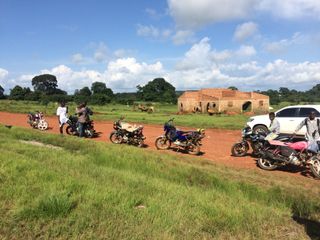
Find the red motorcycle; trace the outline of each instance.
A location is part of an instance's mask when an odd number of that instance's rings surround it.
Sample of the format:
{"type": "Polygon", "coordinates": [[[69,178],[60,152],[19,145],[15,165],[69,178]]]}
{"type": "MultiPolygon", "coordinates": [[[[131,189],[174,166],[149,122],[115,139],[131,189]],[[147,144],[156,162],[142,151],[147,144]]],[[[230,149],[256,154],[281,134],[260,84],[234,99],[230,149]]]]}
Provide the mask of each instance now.
{"type": "Polygon", "coordinates": [[[320,179],[320,153],[315,150],[311,150],[309,145],[307,141],[290,142],[285,142],[277,140],[270,140],[268,147],[267,147],[261,151],[262,155],[258,160],[257,163],[259,167],[265,170],[274,170],[281,166],[290,165],[302,166],[306,168],[310,168],[311,171],[316,178],[320,179]]]}

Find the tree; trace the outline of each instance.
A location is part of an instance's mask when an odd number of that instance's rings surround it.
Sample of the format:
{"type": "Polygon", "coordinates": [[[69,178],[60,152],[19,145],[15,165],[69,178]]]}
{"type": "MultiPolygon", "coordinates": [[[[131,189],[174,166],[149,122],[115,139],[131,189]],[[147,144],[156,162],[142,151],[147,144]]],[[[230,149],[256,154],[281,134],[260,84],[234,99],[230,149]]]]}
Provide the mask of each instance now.
{"type": "Polygon", "coordinates": [[[4,92],[4,88],[0,85],[0,99],[6,98],[5,97],[4,92]]]}
{"type": "Polygon", "coordinates": [[[47,94],[55,94],[55,92],[57,88],[57,81],[56,76],[49,74],[42,74],[44,75],[35,76],[32,80],[32,86],[33,86],[35,91],[38,91],[47,94]]]}
{"type": "Polygon", "coordinates": [[[107,88],[105,83],[101,82],[93,82],[91,86],[91,90],[93,94],[102,94],[106,95],[110,97],[113,97],[113,91],[109,88],[107,88]]]}
{"type": "Polygon", "coordinates": [[[230,87],[227,88],[233,90],[238,90],[238,88],[234,86],[230,86],[230,87]]]}
{"type": "Polygon", "coordinates": [[[13,100],[25,100],[28,95],[32,94],[31,90],[29,89],[31,88],[22,88],[21,86],[17,85],[12,89],[11,89],[9,98],[13,100]]]}
{"type": "Polygon", "coordinates": [[[143,87],[139,85],[137,87],[138,91],[137,92],[138,96],[141,100],[148,101],[166,102],[175,103],[177,99],[176,93],[175,91],[175,87],[170,84],[170,83],[166,82],[164,78],[157,78],[152,81],[149,82],[144,86],[143,87]]]}
{"type": "Polygon", "coordinates": [[[83,87],[82,89],[78,90],[75,91],[74,96],[74,100],[76,103],[87,102],[90,100],[90,97],[92,93],[91,92],[89,88],[87,87],[83,87]]]}

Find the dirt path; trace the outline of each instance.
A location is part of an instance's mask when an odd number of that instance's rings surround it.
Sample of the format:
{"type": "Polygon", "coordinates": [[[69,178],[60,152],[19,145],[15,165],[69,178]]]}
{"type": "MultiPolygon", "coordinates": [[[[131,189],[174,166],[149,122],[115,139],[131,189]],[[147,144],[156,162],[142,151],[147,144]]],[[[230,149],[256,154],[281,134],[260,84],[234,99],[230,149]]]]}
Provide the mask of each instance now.
{"type": "MultiPolygon", "coordinates": [[[[256,163],[255,159],[250,156],[240,158],[232,157],[230,153],[231,146],[238,140],[240,139],[240,132],[232,130],[208,129],[207,128],[205,137],[201,151],[205,153],[201,156],[197,156],[196,158],[202,158],[210,160],[216,163],[221,163],[225,165],[245,169],[257,169],[256,163]]],[[[27,114],[22,114],[14,113],[0,112],[0,123],[8,125],[30,128],[30,127],[27,123],[27,114]]],[[[144,134],[146,137],[146,143],[149,149],[156,150],[154,143],[155,138],[163,133],[163,127],[159,125],[144,125],[144,134]]],[[[112,122],[96,121],[95,124],[95,129],[102,134],[94,140],[98,141],[110,142],[109,137],[110,132],[113,130],[112,126],[112,122]]],[[[47,132],[55,133],[59,133],[59,131],[56,117],[46,117],[46,119],[49,123],[50,128],[47,132]]],[[[287,174],[297,176],[297,175],[301,176],[301,173],[294,173],[278,171],[275,171],[274,174],[287,174]]],[[[172,153],[175,154],[183,154],[181,153],[172,153]]]]}

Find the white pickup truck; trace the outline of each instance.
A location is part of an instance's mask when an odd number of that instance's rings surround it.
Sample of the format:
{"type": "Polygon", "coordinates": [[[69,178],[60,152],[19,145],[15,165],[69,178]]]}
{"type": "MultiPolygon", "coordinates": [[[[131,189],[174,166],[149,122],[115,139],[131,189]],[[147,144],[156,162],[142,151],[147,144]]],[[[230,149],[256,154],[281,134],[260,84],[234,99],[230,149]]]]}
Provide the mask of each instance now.
{"type": "MultiPolygon", "coordinates": [[[[276,118],[280,124],[280,133],[285,134],[292,134],[295,130],[298,125],[307,117],[308,117],[311,111],[315,111],[317,119],[320,117],[320,105],[297,105],[295,106],[291,106],[285,107],[275,112],[276,114],[276,118]]],[[[249,118],[247,125],[252,128],[254,132],[265,132],[266,134],[268,128],[270,124],[269,115],[260,115],[258,116],[254,116],[249,118]]],[[[300,135],[304,135],[306,131],[306,127],[305,126],[296,134],[300,135]]]]}

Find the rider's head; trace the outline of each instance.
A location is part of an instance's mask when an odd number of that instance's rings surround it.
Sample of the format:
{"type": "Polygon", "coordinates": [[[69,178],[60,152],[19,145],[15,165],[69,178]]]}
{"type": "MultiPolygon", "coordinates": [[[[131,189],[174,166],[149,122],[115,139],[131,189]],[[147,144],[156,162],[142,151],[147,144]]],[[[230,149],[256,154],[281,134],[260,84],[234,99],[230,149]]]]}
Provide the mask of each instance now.
{"type": "Polygon", "coordinates": [[[60,101],[60,106],[63,107],[65,107],[65,102],[63,100],[61,103],[60,101]]]}
{"type": "Polygon", "coordinates": [[[316,115],[315,111],[311,111],[309,115],[309,119],[312,120],[314,120],[316,116],[316,115]]]}
{"type": "Polygon", "coordinates": [[[275,113],[274,112],[270,112],[269,114],[269,118],[271,121],[275,119],[275,113]]]}

